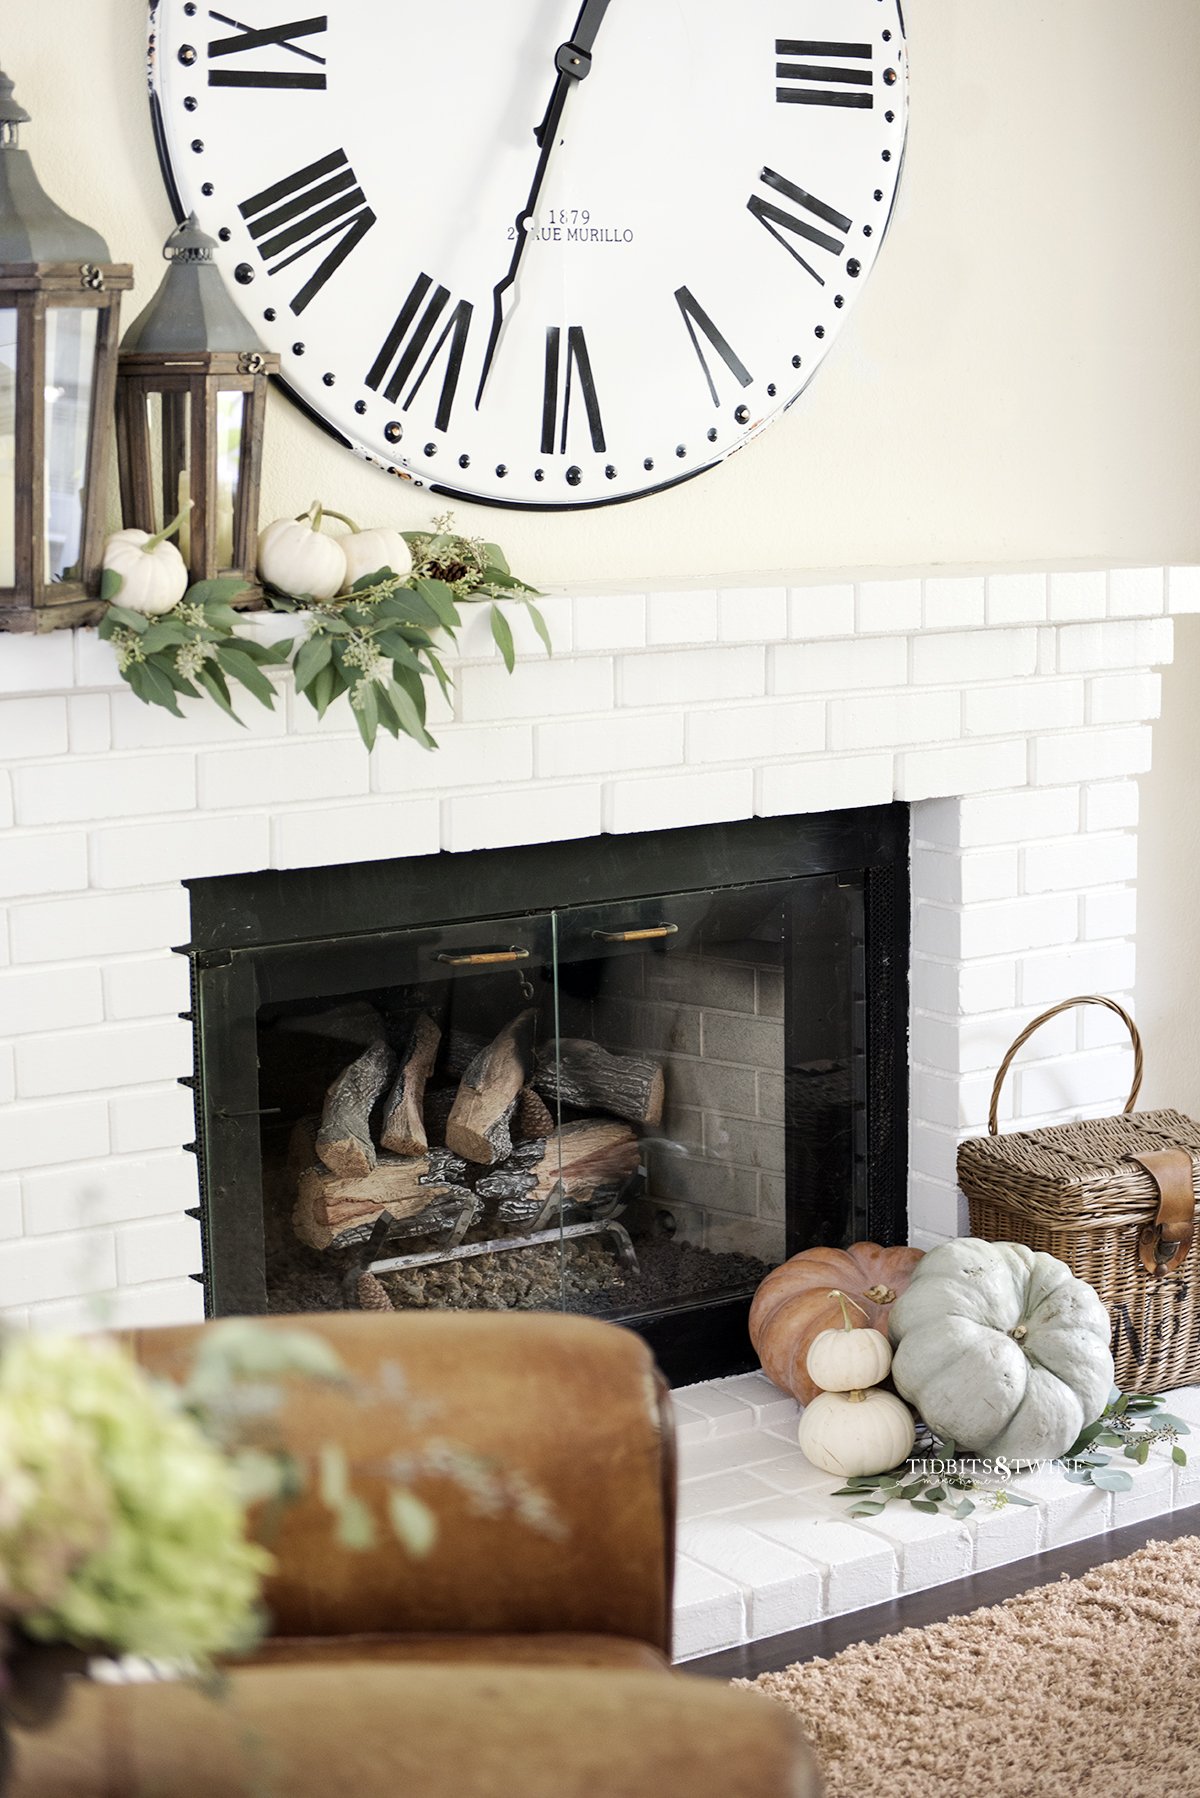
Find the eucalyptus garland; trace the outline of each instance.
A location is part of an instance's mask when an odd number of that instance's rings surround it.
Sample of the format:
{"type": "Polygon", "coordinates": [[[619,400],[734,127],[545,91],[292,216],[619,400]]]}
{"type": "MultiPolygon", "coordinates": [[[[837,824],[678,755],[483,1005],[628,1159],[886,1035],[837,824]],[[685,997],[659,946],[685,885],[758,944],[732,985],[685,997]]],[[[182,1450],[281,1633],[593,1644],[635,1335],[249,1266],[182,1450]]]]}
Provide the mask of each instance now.
{"type": "MultiPolygon", "coordinates": [[[[907,1502],[914,1510],[931,1514],[946,1512],[962,1521],[983,1505],[996,1510],[1010,1505],[1029,1506],[1037,1502],[1012,1488],[1007,1472],[992,1464],[957,1456],[955,1443],[920,1425],[916,1450],[907,1462],[885,1474],[852,1477],[832,1495],[854,1498],[849,1517],[878,1516],[890,1502],[907,1502]]],[[[1131,1472],[1114,1463],[1110,1451],[1119,1449],[1123,1458],[1144,1466],[1156,1447],[1169,1447],[1173,1463],[1185,1467],[1188,1457],[1178,1438],[1191,1434],[1187,1422],[1164,1410],[1161,1395],[1122,1393],[1115,1388],[1100,1418],[1086,1427],[1069,1450],[1055,1462],[1069,1482],[1115,1492],[1127,1490],[1134,1484],[1131,1472]]],[[[1013,1462],[1011,1472],[1018,1473],[1022,1464],[1013,1462]]]]}
{"type": "Polygon", "coordinates": [[[277,692],[263,669],[291,663],[296,686],[322,718],[339,695],[348,694],[352,714],[367,749],[373,748],[380,727],[394,737],[404,734],[431,751],[438,745],[426,727],[426,681],[432,677],[447,697],[453,684],[438,649],[439,638],[456,644],[464,605],[488,603],[491,633],[509,673],[515,666],[515,645],[509,620],[496,602],[502,598],[522,604],[548,653],[552,646],[544,618],[534,602],[536,590],[512,574],[500,546],[454,532],[450,514],[435,519],[429,531],[402,532],[413,566],[402,575],[385,566],[356,579],[346,594],[320,599],[263,585],[269,608],[305,616],[305,634],[267,646],[237,630],[244,620],[231,604],[245,589],[241,579],[225,578],[192,584],[169,609],[152,615],[120,603],[123,576],[107,567],[101,595],[109,604],[98,634],[114,646],[121,675],[138,698],[181,717],[180,697],[209,698],[238,723],[230,686],[237,683],[270,709],[277,692]]]}

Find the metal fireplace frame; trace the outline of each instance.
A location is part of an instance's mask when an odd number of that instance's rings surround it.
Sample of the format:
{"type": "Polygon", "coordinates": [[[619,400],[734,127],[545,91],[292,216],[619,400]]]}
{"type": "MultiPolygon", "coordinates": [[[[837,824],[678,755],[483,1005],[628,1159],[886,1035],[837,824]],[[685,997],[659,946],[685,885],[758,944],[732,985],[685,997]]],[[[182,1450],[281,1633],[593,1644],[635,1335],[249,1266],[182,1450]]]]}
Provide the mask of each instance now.
{"type": "MultiPolygon", "coordinates": [[[[867,993],[863,1192],[849,1233],[890,1245],[906,1237],[908,1087],[909,819],[905,804],[509,848],[189,881],[193,939],[178,950],[190,959],[195,1057],[194,1091],[200,1203],[193,1212],[201,1226],[206,1314],[257,1314],[267,1310],[256,1021],[272,956],[316,953],[331,940],[362,947],[364,972],[370,965],[372,944],[399,931],[467,925],[481,917],[531,920],[550,911],[820,876],[861,887],[862,972],[867,993]]],[[[621,1320],[645,1334],[672,1380],[697,1379],[756,1366],[745,1327],[751,1294],[621,1320]]],[[[813,1244],[790,1225],[787,1254],[813,1244]]],[[[789,1191],[792,1187],[792,1128],[788,1128],[789,1191]]]]}

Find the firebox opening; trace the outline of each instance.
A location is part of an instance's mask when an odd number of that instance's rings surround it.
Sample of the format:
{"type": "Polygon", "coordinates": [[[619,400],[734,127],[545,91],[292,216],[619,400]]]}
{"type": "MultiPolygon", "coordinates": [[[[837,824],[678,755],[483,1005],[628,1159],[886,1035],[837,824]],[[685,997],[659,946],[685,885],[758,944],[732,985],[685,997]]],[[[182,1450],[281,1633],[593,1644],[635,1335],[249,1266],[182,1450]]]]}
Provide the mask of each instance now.
{"type": "Polygon", "coordinates": [[[609,843],[560,845],[550,880],[547,850],[501,852],[195,883],[198,1107],[209,1309],[299,1311],[370,1304],[403,1308],[570,1309],[642,1329],[677,1382],[753,1365],[744,1318],[763,1274],[801,1246],[903,1235],[903,1193],[896,1183],[897,1018],[903,1019],[907,918],[895,895],[904,846],[895,807],[857,815],[857,856],[823,832],[826,868],[813,868],[811,819],[725,827],[609,843]],[[535,855],[540,868],[521,911],[478,906],[478,895],[504,896],[490,873],[535,855]],[[591,903],[552,903],[573,860],[585,900],[605,881],[614,889],[591,903]],[[343,928],[328,927],[357,883],[343,928]],[[641,844],[640,882],[624,864],[641,844]],[[220,931],[230,948],[198,946],[220,931]]]}

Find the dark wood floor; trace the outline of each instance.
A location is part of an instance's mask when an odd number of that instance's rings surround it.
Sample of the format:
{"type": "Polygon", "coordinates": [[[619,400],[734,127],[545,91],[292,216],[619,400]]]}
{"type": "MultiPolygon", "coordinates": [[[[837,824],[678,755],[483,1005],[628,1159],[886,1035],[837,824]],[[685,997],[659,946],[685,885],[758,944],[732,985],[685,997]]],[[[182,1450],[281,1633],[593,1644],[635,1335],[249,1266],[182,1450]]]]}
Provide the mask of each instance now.
{"type": "Polygon", "coordinates": [[[1126,1556],[1149,1541],[1166,1541],[1189,1535],[1200,1535],[1200,1504],[1082,1540],[983,1572],[765,1639],[685,1662],[681,1672],[725,1680],[740,1677],[748,1678],[820,1657],[830,1657],[853,1643],[872,1642],[910,1627],[921,1627],[997,1603],[1066,1575],[1075,1578],[1094,1566],[1126,1556]]]}

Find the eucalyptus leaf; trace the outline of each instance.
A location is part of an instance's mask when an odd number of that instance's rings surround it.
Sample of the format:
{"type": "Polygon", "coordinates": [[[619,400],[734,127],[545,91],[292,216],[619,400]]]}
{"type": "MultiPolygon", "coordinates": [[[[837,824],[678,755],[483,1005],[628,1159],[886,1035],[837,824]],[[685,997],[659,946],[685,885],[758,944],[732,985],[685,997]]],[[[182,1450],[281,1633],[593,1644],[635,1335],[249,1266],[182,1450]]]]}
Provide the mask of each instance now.
{"type": "Polygon", "coordinates": [[[914,1498],[909,1501],[912,1508],[924,1513],[937,1515],[939,1511],[939,1504],[927,1498],[914,1498]]]}
{"type": "Polygon", "coordinates": [[[208,608],[214,603],[225,604],[231,599],[247,592],[247,583],[239,577],[221,577],[195,583],[189,588],[184,596],[189,603],[202,605],[208,608]]]}
{"type": "Polygon", "coordinates": [[[361,683],[356,690],[355,697],[358,703],[351,706],[361,736],[368,750],[373,749],[379,723],[377,690],[375,681],[361,683]]]}
{"type": "Polygon", "coordinates": [[[885,1509],[886,1501],[882,1500],[864,1500],[850,1507],[848,1514],[851,1517],[861,1517],[878,1515],[885,1509]]]}
{"type": "Polygon", "coordinates": [[[395,580],[396,576],[394,570],[385,566],[372,573],[361,576],[353,582],[350,591],[354,593],[364,592],[386,580],[395,580]]]}
{"type": "Polygon", "coordinates": [[[124,583],[123,578],[116,569],[106,567],[102,570],[100,589],[100,598],[105,601],[112,602],[123,587],[124,583]]]}
{"type": "Polygon", "coordinates": [[[1186,1466],[1188,1462],[1188,1457],[1186,1452],[1179,1444],[1172,1445],[1171,1454],[1172,1461],[1179,1466],[1186,1466]]]}
{"type": "Polygon", "coordinates": [[[1025,1507],[1033,1507],[1037,1501],[1016,1492],[1009,1487],[1004,1489],[1006,1494],[1007,1502],[1025,1507]]]}
{"type": "Polygon", "coordinates": [[[422,1558],[432,1550],[438,1531],[437,1519],[427,1504],[409,1490],[395,1487],[387,1496],[389,1519],[396,1537],[414,1558],[422,1558]]]}
{"type": "Polygon", "coordinates": [[[222,669],[229,675],[235,678],[269,709],[274,709],[275,691],[270,682],[255,663],[238,648],[231,646],[220,646],[217,651],[217,659],[222,669]]]}
{"type": "Polygon", "coordinates": [[[131,630],[140,636],[145,634],[150,625],[150,620],[145,614],[113,604],[109,608],[107,617],[121,627],[131,630]]]}
{"type": "Polygon", "coordinates": [[[956,1519],[962,1520],[974,1513],[976,1506],[973,1500],[968,1498],[962,1500],[955,1508],[953,1513],[956,1519]]]}
{"type": "Polygon", "coordinates": [[[539,608],[530,600],[526,599],[524,603],[528,615],[538,635],[545,647],[548,655],[553,655],[553,647],[549,631],[544,618],[539,608]]]}
{"type": "Polygon", "coordinates": [[[320,670],[306,693],[316,710],[319,718],[323,718],[334,698],[345,690],[332,666],[328,665],[320,670]]]}
{"type": "Polygon", "coordinates": [[[206,661],[197,671],[196,679],[198,684],[213,697],[224,712],[237,723],[242,724],[232,706],[227,684],[221,670],[210,661],[206,661]]]}
{"type": "Polygon", "coordinates": [[[1178,1435],[1188,1435],[1192,1432],[1186,1421],[1168,1412],[1162,1412],[1156,1419],[1156,1427],[1174,1430],[1178,1435]]]}
{"type": "Polygon", "coordinates": [[[305,692],[322,670],[327,667],[332,657],[333,647],[332,639],[324,634],[308,638],[301,646],[293,663],[295,688],[299,692],[305,692]]]}
{"type": "Polygon", "coordinates": [[[1129,1490],[1133,1484],[1133,1476],[1121,1468],[1110,1468],[1093,1469],[1091,1476],[1091,1484],[1102,1489],[1115,1492],[1129,1490]]]}
{"type": "Polygon", "coordinates": [[[507,619],[496,604],[490,606],[490,622],[492,635],[499,649],[506,668],[511,675],[515,662],[515,648],[511,628],[507,619]]]}

